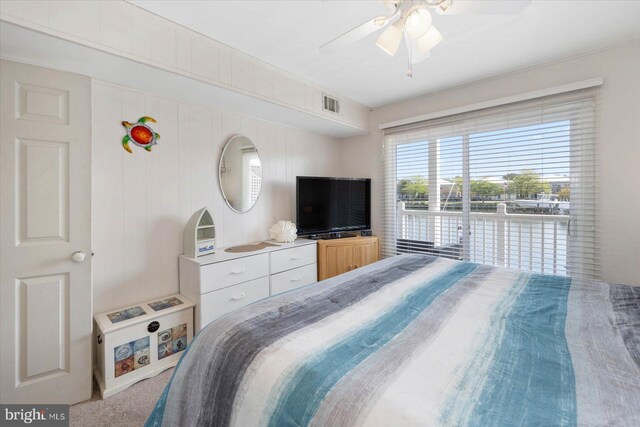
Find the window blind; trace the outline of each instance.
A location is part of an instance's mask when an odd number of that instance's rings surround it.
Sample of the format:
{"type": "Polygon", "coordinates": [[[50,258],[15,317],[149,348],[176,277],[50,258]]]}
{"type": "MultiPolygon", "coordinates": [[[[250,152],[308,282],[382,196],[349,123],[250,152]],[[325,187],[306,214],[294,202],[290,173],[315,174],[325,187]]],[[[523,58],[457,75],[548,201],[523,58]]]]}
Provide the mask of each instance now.
{"type": "Polygon", "coordinates": [[[524,271],[592,278],[599,278],[597,146],[598,116],[598,90],[592,88],[464,113],[385,130],[384,155],[384,227],[383,256],[415,252],[519,269],[524,271]]]}

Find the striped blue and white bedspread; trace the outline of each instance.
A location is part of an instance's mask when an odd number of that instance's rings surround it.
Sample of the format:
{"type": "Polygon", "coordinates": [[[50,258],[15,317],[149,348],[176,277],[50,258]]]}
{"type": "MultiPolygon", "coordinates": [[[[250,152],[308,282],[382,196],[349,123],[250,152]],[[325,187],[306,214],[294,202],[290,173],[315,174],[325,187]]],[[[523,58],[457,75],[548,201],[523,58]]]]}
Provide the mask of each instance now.
{"type": "Polygon", "coordinates": [[[511,270],[418,255],[405,254],[302,289],[261,301],[222,318],[206,327],[192,342],[150,418],[147,425],[184,426],[435,426],[439,425],[506,426],[615,425],[640,427],[640,288],[576,280],[565,277],[527,274],[511,270]]]}

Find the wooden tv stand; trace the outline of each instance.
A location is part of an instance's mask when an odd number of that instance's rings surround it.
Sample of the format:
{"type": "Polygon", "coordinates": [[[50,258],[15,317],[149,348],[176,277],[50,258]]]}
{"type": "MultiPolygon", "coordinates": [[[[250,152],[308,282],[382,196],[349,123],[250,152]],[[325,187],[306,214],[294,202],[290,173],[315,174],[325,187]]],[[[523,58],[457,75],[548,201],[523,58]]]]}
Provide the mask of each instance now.
{"type": "Polygon", "coordinates": [[[379,238],[376,236],[355,236],[357,237],[323,240],[318,240],[318,280],[324,280],[380,260],[380,251],[379,238]]]}

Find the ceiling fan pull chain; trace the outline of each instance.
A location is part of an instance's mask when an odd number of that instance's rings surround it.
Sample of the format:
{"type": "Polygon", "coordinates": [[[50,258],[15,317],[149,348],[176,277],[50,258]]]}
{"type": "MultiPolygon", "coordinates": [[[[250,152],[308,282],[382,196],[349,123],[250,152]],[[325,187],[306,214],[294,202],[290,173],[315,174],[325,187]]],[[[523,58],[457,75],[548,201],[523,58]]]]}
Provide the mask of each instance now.
{"type": "Polygon", "coordinates": [[[413,54],[411,46],[411,40],[410,38],[406,36],[406,32],[405,34],[406,46],[407,47],[408,55],[408,63],[407,74],[405,74],[409,77],[413,77],[413,60],[412,56],[413,54]]]}

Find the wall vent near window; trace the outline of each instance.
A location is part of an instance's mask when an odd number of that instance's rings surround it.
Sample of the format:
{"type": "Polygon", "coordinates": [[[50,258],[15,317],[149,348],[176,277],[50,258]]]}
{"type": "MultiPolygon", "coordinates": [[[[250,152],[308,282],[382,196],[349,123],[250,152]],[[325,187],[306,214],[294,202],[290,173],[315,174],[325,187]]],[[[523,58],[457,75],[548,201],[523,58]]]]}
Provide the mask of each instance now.
{"type": "Polygon", "coordinates": [[[338,99],[334,98],[331,97],[325,94],[323,94],[323,108],[324,110],[339,114],[340,112],[340,103],[338,99]]]}

